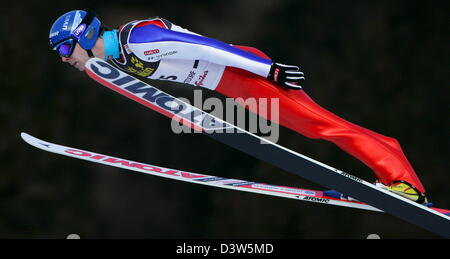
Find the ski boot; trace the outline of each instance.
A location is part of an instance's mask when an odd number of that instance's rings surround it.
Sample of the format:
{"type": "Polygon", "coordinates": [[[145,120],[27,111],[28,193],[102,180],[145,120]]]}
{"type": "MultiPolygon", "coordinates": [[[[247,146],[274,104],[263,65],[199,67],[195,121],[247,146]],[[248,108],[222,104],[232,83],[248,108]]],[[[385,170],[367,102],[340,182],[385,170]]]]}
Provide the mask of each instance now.
{"type": "Polygon", "coordinates": [[[390,183],[389,186],[385,186],[385,185],[377,181],[375,185],[396,194],[426,206],[430,206],[432,204],[430,203],[429,203],[427,198],[425,194],[419,191],[413,186],[407,182],[405,181],[397,180],[390,183]]]}

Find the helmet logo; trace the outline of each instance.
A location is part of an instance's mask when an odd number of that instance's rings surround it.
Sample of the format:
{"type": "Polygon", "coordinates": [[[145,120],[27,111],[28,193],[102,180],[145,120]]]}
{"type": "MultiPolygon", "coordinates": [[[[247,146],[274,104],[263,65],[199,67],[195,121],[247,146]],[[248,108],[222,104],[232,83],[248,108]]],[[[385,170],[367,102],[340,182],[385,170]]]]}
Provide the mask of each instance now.
{"type": "Polygon", "coordinates": [[[62,28],[64,30],[69,30],[69,23],[71,16],[72,15],[68,15],[67,17],[66,15],[62,28]]]}
{"type": "Polygon", "coordinates": [[[48,36],[51,38],[59,35],[59,31],[57,31],[52,33],[48,36]]]}
{"type": "Polygon", "coordinates": [[[82,24],[78,26],[72,33],[73,37],[74,36],[78,41],[85,30],[86,28],[86,24],[82,24]]]}

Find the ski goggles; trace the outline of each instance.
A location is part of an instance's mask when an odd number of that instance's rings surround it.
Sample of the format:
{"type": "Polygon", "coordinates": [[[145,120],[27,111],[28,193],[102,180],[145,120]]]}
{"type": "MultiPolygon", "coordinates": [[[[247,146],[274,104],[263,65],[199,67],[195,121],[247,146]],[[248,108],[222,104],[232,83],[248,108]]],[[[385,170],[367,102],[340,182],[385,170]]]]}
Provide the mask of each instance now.
{"type": "Polygon", "coordinates": [[[74,39],[71,38],[64,41],[57,45],[54,49],[61,57],[65,57],[67,58],[71,56],[75,48],[76,42],[74,39]]]}

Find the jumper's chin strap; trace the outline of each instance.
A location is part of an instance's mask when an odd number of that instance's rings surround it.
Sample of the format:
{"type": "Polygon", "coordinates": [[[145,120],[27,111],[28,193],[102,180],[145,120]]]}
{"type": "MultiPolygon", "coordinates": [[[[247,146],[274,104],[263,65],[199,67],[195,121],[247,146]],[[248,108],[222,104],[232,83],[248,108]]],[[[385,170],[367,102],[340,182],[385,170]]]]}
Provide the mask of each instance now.
{"type": "Polygon", "coordinates": [[[91,51],[93,50],[86,50],[87,53],[90,58],[93,58],[94,56],[93,52],[91,51]]]}

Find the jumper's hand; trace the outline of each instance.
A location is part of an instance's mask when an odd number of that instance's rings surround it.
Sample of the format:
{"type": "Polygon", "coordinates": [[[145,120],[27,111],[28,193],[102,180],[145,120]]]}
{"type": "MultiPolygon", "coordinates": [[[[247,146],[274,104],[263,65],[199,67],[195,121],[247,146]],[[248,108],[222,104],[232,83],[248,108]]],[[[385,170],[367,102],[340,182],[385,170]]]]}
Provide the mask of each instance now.
{"type": "Polygon", "coordinates": [[[299,67],[290,65],[286,65],[278,63],[273,63],[269,74],[267,78],[287,88],[301,90],[302,86],[297,84],[305,80],[304,73],[299,71],[299,67]]]}

